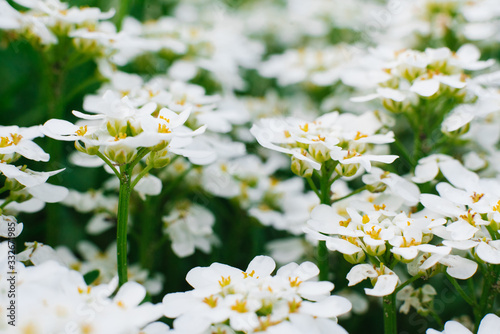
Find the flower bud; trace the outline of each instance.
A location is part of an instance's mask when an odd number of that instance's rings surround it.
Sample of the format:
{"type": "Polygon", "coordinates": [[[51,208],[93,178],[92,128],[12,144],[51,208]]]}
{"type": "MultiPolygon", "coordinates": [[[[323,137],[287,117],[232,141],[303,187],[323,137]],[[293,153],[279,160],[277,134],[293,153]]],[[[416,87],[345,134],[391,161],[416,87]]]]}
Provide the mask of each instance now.
{"type": "Polygon", "coordinates": [[[384,254],[386,250],[386,246],[385,243],[384,244],[378,245],[377,246],[371,245],[366,245],[366,253],[371,256],[380,256],[384,254]]]}
{"type": "Polygon", "coordinates": [[[359,168],[359,164],[345,164],[339,163],[336,168],[335,170],[338,174],[342,176],[349,177],[355,175],[359,168]]]}
{"type": "Polygon", "coordinates": [[[343,254],[345,260],[354,265],[357,264],[358,264],[364,261],[366,257],[366,255],[364,251],[360,251],[351,255],[345,254],[343,254]]]}
{"type": "Polygon", "coordinates": [[[162,151],[154,151],[149,154],[146,161],[148,165],[152,164],[154,169],[155,168],[160,168],[164,167],[169,164],[171,160],[171,156],[170,156],[168,151],[166,149],[162,151]]]}
{"type": "Polygon", "coordinates": [[[313,172],[313,169],[309,162],[292,157],[291,169],[293,173],[301,177],[307,178],[312,176],[313,172]]]}
{"type": "Polygon", "coordinates": [[[25,191],[15,191],[17,192],[11,191],[9,195],[9,198],[13,200],[12,201],[19,203],[25,202],[33,197],[32,195],[25,191]]]}
{"type": "Polygon", "coordinates": [[[5,182],[5,187],[9,189],[11,191],[18,191],[26,187],[20,183],[15,179],[11,178],[7,178],[5,182]]]}
{"type": "Polygon", "coordinates": [[[366,185],[366,189],[372,193],[379,193],[385,191],[387,187],[387,185],[381,182],[377,182],[375,183],[366,185]]]}
{"type": "Polygon", "coordinates": [[[110,160],[118,164],[126,164],[131,162],[135,159],[136,155],[136,150],[126,146],[117,145],[113,146],[109,146],[105,148],[104,153],[110,160]]]}
{"type": "Polygon", "coordinates": [[[316,143],[318,144],[310,144],[309,147],[309,152],[313,158],[314,159],[320,163],[322,163],[331,159],[330,155],[330,151],[325,145],[321,143],[316,143]]]}

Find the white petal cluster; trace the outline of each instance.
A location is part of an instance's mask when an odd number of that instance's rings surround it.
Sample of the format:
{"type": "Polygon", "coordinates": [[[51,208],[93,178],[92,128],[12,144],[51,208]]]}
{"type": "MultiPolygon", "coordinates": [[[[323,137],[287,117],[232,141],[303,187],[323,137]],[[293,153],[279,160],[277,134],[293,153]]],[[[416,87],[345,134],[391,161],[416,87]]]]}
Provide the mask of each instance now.
{"type": "Polygon", "coordinates": [[[251,132],[262,146],[292,156],[292,171],[300,176],[310,177],[314,170],[319,170],[324,162],[331,161],[338,162],[336,171],[341,175],[350,176],[354,175],[360,166],[370,172],[372,162],[391,163],[398,157],[394,155],[378,154],[374,153],[376,145],[394,142],[393,132],[384,132],[383,124],[376,118],[375,114],[369,112],[359,116],[351,114],[341,114],[334,112],[324,115],[311,122],[294,118],[276,119],[262,119],[251,128],[251,132]]]}
{"type": "MultiPolygon", "coordinates": [[[[482,319],[480,325],[478,329],[477,334],[493,334],[497,332],[500,325],[500,318],[493,313],[489,313],[482,319]]],[[[459,322],[455,321],[446,321],[443,331],[438,331],[434,329],[427,329],[426,334],[449,334],[453,333],[466,334],[472,334],[472,332],[459,322]]]]}
{"type": "MultiPolygon", "coordinates": [[[[55,249],[42,243],[36,242],[25,242],[26,248],[16,256],[16,260],[29,263],[37,266],[47,262],[55,262],[69,269],[77,271],[83,275],[96,271],[97,277],[92,283],[91,286],[103,284],[114,284],[117,269],[116,248],[116,243],[110,244],[105,251],[101,251],[101,249],[89,241],[83,240],[78,243],[76,247],[82,259],[80,259],[68,248],[64,246],[60,246],[55,249]]],[[[128,268],[128,276],[129,280],[140,284],[144,286],[148,293],[152,295],[156,295],[161,292],[163,285],[163,277],[160,273],[150,276],[149,271],[144,269],[138,264],[131,264],[128,268]]]]}
{"type": "Polygon", "coordinates": [[[334,284],[327,282],[312,281],[320,272],[312,262],[305,262],[300,265],[291,263],[280,268],[275,276],[271,275],[275,268],[275,263],[270,257],[256,256],[245,271],[215,262],[209,267],[195,267],[187,274],[186,279],[194,289],[183,293],[175,293],[166,295],[163,300],[165,315],[174,319],[174,333],[207,333],[211,327],[227,322],[232,330],[247,333],[261,332],[266,333],[307,333],[311,326],[318,329],[317,333],[346,332],[336,323],[336,317],[351,310],[351,303],[343,297],[329,296],[334,284]]]}
{"type": "Polygon", "coordinates": [[[210,253],[213,244],[218,244],[218,239],[213,230],[213,226],[215,222],[215,218],[211,211],[204,207],[198,204],[183,201],[178,203],[170,210],[168,215],[162,217],[163,225],[163,232],[168,235],[172,242],[172,249],[177,256],[184,257],[192,255],[198,249],[206,253],[210,253]]]}
{"type": "Polygon", "coordinates": [[[471,44],[464,44],[456,53],[447,48],[432,49],[428,47],[424,52],[413,50],[394,50],[382,47],[374,49],[370,55],[365,56],[371,60],[362,64],[370,64],[369,67],[355,66],[344,72],[343,76],[345,84],[361,88],[374,87],[376,92],[365,96],[353,98],[353,101],[362,102],[380,98],[385,108],[392,112],[404,112],[417,107],[423,98],[442,96],[449,97],[454,97],[462,101],[473,101],[467,94],[467,87],[470,80],[464,71],[478,71],[494,65],[494,60],[481,61],[479,48],[471,44]]]}
{"type": "Polygon", "coordinates": [[[259,70],[260,74],[264,77],[276,78],[279,85],[283,86],[300,83],[311,83],[317,86],[330,86],[337,82],[340,78],[342,69],[347,65],[350,58],[350,52],[343,45],[322,49],[313,49],[309,48],[296,50],[292,49],[288,49],[284,54],[271,56],[268,60],[262,63],[259,70]]]}
{"type": "Polygon", "coordinates": [[[49,172],[39,172],[28,169],[26,165],[22,166],[16,166],[13,164],[23,157],[30,160],[47,162],[50,156],[39,146],[32,140],[43,136],[42,127],[39,125],[26,128],[15,126],[0,126],[0,173],[7,178],[4,190],[9,190],[10,192],[7,198],[0,200],[4,209],[13,212],[36,212],[42,209],[46,203],[52,203],[59,202],[67,196],[68,190],[64,187],[46,183],[49,177],[57,174],[63,171],[64,169],[57,170],[49,172]]]}
{"type": "Polygon", "coordinates": [[[26,34],[28,38],[36,38],[40,44],[45,45],[58,44],[58,38],[62,35],[67,35],[69,31],[75,30],[83,26],[92,27],[99,21],[111,18],[115,12],[113,9],[107,12],[102,12],[98,7],[70,7],[67,3],[56,0],[20,0],[14,1],[19,5],[28,9],[27,11],[19,11],[10,6],[6,0],[0,1],[0,18],[2,22],[0,25],[0,29],[13,30],[22,34],[26,34]]]}
{"type": "Polygon", "coordinates": [[[148,156],[152,163],[161,165],[166,163],[167,155],[170,151],[182,155],[190,155],[181,149],[190,144],[193,136],[203,133],[206,127],[201,127],[194,131],[184,126],[191,112],[191,108],[186,108],[179,114],[167,108],[157,109],[156,103],[151,102],[139,108],[135,108],[128,97],[119,98],[114,95],[112,91],[108,91],[98,101],[88,102],[87,107],[92,114],[87,114],[77,111],[72,112],[83,121],[74,124],[64,120],[52,119],[44,123],[43,130],[46,135],[55,139],[65,141],[74,141],[77,149],[92,156],[99,152],[116,164],[130,163],[137,158],[138,149],[142,147],[152,151],[148,156]]]}
{"type": "MultiPolygon", "coordinates": [[[[421,194],[421,203],[428,209],[446,218],[449,223],[434,230],[434,234],[443,239],[443,244],[459,251],[470,251],[473,258],[476,256],[482,261],[493,264],[500,264],[500,243],[498,239],[500,214],[500,194],[498,190],[500,185],[497,179],[480,178],[477,174],[466,169],[461,163],[456,160],[449,158],[446,162],[440,163],[440,170],[448,182],[440,182],[436,186],[439,195],[427,194],[421,194]]],[[[473,275],[477,268],[477,264],[469,259],[457,257],[449,265],[456,268],[456,275],[467,278],[473,275]],[[456,261],[461,261],[460,269],[458,263],[452,264],[456,261]]]]}
{"type": "MultiPolygon", "coordinates": [[[[16,326],[7,325],[3,318],[0,324],[2,333],[36,332],[45,333],[71,332],[86,333],[139,333],[140,329],[149,323],[161,317],[162,310],[161,305],[154,305],[148,302],[141,304],[146,294],[146,290],[140,284],[133,282],[126,283],[113,295],[117,287],[116,279],[109,284],[103,284],[92,287],[86,284],[81,274],[53,261],[48,261],[39,265],[26,267],[20,262],[16,262],[16,292],[17,296],[16,305],[18,312],[16,316],[16,326]]],[[[9,288],[7,260],[8,248],[7,242],[2,242],[0,246],[0,267],[2,271],[0,275],[0,304],[5,311],[10,303],[7,294],[9,288]]]]}

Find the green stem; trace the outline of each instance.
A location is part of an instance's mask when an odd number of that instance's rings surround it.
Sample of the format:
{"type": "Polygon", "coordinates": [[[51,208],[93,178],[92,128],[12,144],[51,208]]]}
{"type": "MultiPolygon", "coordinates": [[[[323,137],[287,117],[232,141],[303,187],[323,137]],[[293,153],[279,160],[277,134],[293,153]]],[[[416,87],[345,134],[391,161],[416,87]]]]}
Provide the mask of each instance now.
{"type": "Polygon", "coordinates": [[[412,283],[423,276],[424,276],[424,273],[420,273],[412,277],[402,284],[397,287],[394,292],[395,294],[401,290],[408,285],[412,283]]]}
{"type": "MultiPolygon", "coordinates": [[[[47,59],[46,67],[47,75],[47,115],[47,119],[53,118],[60,119],[64,119],[65,109],[64,98],[65,74],[62,69],[64,62],[63,60],[55,61],[51,61],[47,59]]],[[[62,215],[62,206],[54,204],[47,204],[46,209],[46,243],[56,247],[59,243],[60,237],[60,222],[63,220],[62,215]]],[[[56,140],[50,140],[47,145],[47,151],[50,156],[50,161],[48,165],[49,170],[54,170],[65,167],[65,160],[63,152],[63,142],[56,140]]],[[[60,185],[61,181],[60,177],[52,178],[52,183],[56,185],[60,185]]]]}
{"type": "Polygon", "coordinates": [[[6,185],[5,185],[1,188],[0,189],[0,194],[4,193],[4,192],[9,190],[9,187],[6,185]]]}
{"type": "Polygon", "coordinates": [[[140,180],[143,177],[153,168],[153,164],[150,164],[144,168],[135,178],[133,182],[131,184],[131,189],[133,189],[140,180]]]}
{"type": "Polygon", "coordinates": [[[319,280],[322,281],[328,281],[329,279],[329,254],[328,250],[326,246],[326,241],[319,241],[317,249],[317,255],[318,267],[320,271],[319,276],[319,280]]]}
{"type": "MultiPolygon", "coordinates": [[[[139,253],[141,267],[148,270],[152,269],[154,262],[154,255],[155,245],[157,241],[155,239],[155,228],[156,228],[159,216],[158,213],[160,209],[159,204],[161,203],[159,195],[149,199],[143,203],[145,211],[144,213],[146,218],[141,225],[141,231],[139,243],[140,244],[139,253]]],[[[161,233],[156,235],[156,237],[161,236],[161,233]]]]}
{"type": "Polygon", "coordinates": [[[120,178],[120,183],[118,207],[117,220],[117,259],[119,282],[119,286],[121,286],[128,281],[127,258],[127,233],[130,197],[132,189],[131,186],[131,169],[127,167],[122,169],[122,174],[120,178]]]}
{"type": "MultiPolygon", "coordinates": [[[[326,241],[319,241],[317,249],[317,259],[319,270],[320,268],[319,280],[326,281],[329,279],[329,252],[326,246],[326,241]]],[[[331,205],[330,188],[329,180],[331,175],[326,169],[325,164],[323,164],[321,168],[320,189],[318,193],[321,204],[331,205]]],[[[318,190],[317,186],[315,190],[318,190]]]]}
{"type": "Polygon", "coordinates": [[[116,168],[110,160],[100,152],[96,152],[98,153],[96,155],[104,161],[113,171],[115,175],[119,178],[121,178],[121,174],[116,168]]]}
{"type": "Polygon", "coordinates": [[[431,310],[429,313],[440,327],[442,329],[444,328],[444,324],[441,318],[436,312],[437,311],[431,310]]]}
{"type": "Polygon", "coordinates": [[[151,150],[147,148],[143,147],[142,147],[138,149],[138,150],[136,158],[130,163],[129,164],[129,168],[131,169],[145,157],[151,150]]]}
{"type": "Polygon", "coordinates": [[[473,299],[474,303],[477,303],[477,299],[476,297],[474,285],[473,280],[472,278],[468,279],[467,278],[467,283],[470,295],[472,296],[472,301],[473,299]]]}
{"type": "Polygon", "coordinates": [[[14,201],[11,199],[7,198],[0,206],[0,211],[4,209],[6,205],[7,206],[10,203],[14,201]]]}
{"type": "Polygon", "coordinates": [[[496,230],[491,227],[491,225],[490,225],[486,226],[486,227],[491,236],[493,240],[496,240],[500,239],[500,233],[496,230]]]}
{"type": "Polygon", "coordinates": [[[490,312],[496,295],[497,294],[495,289],[492,289],[496,282],[498,274],[495,270],[492,269],[493,265],[486,265],[486,269],[483,273],[484,280],[483,283],[483,288],[481,296],[479,302],[477,316],[475,313],[475,330],[477,330],[479,326],[480,322],[485,315],[490,312]]]}
{"type": "Polygon", "coordinates": [[[319,191],[311,178],[312,177],[307,177],[306,179],[311,188],[316,194],[319,197],[317,198],[321,198],[321,195],[319,191]]]}
{"type": "Polygon", "coordinates": [[[476,303],[471,299],[458,283],[456,279],[452,277],[447,273],[445,273],[446,276],[451,283],[455,288],[462,298],[470,305],[474,308],[476,307],[476,303]]]}
{"type": "Polygon", "coordinates": [[[115,15],[116,21],[116,28],[118,32],[121,30],[123,20],[125,17],[129,12],[129,7],[130,5],[129,0],[120,0],[120,3],[116,16],[115,15]]]}
{"type": "Polygon", "coordinates": [[[410,155],[406,149],[398,138],[396,138],[396,139],[393,143],[393,144],[396,148],[400,154],[400,156],[410,164],[412,168],[415,168],[416,164],[414,160],[410,155]]]}
{"type": "Polygon", "coordinates": [[[384,324],[384,334],[397,334],[397,323],[396,300],[396,294],[395,292],[391,294],[383,297],[383,302],[384,324]]]}
{"type": "Polygon", "coordinates": [[[189,166],[191,167],[185,169],[179,176],[168,185],[168,187],[165,187],[162,193],[167,194],[178,185],[193,168],[193,165],[189,166]]]}
{"type": "Polygon", "coordinates": [[[366,184],[365,186],[361,187],[347,195],[337,199],[333,199],[335,200],[333,202],[335,203],[350,197],[363,191],[367,189],[367,188],[366,184]]]}

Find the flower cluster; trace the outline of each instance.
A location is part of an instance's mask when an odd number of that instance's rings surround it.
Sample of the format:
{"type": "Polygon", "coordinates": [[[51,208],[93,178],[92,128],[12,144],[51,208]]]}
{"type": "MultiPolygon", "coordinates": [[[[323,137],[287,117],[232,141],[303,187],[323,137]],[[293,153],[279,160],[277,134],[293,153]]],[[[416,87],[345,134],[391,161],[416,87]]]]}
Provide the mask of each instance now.
{"type": "MultiPolygon", "coordinates": [[[[27,246],[17,254],[20,327],[21,332],[136,333],[332,333],[361,332],[379,313],[385,334],[416,330],[400,318],[416,313],[427,322],[428,332],[487,332],[495,328],[500,276],[500,83],[498,34],[500,7],[494,0],[343,1],[339,0],[213,1],[201,0],[92,2],[93,8],[55,0],[0,0],[0,56],[7,66],[2,67],[0,130],[0,235],[27,246]],[[184,277],[194,290],[185,292],[184,277]],[[236,268],[251,261],[245,272],[236,268]],[[54,186],[46,181],[57,174],[54,186]],[[330,295],[335,285],[340,295],[330,295]]],[[[6,263],[7,248],[15,243],[0,245],[0,270],[6,263]]],[[[0,331],[16,332],[1,322],[0,331]]],[[[0,273],[0,291],[5,291],[5,281],[0,273]]],[[[11,302],[1,293],[0,306],[11,302]]]]}
{"type": "Polygon", "coordinates": [[[195,290],[165,295],[163,301],[166,317],[175,318],[174,331],[190,333],[205,333],[209,330],[213,331],[222,330],[231,332],[240,331],[247,333],[274,333],[305,332],[312,329],[319,332],[346,332],[336,323],[336,317],[351,310],[351,303],[345,298],[337,296],[329,296],[334,284],[327,282],[317,282],[312,279],[320,273],[317,266],[310,262],[305,262],[300,265],[292,263],[282,267],[277,271],[275,276],[271,275],[275,268],[275,263],[270,257],[260,256],[253,259],[245,271],[215,262],[209,267],[196,267],[187,274],[186,280],[195,290]]]}
{"type": "MultiPolygon", "coordinates": [[[[139,283],[131,282],[123,285],[114,296],[118,281],[114,280],[110,283],[91,286],[86,283],[83,275],[64,266],[54,261],[48,261],[39,265],[26,267],[20,262],[15,263],[17,274],[21,278],[16,286],[17,300],[17,307],[23,311],[18,313],[17,326],[9,326],[2,320],[0,327],[4,333],[17,333],[21,330],[27,332],[48,332],[53,333],[63,331],[101,333],[139,333],[141,328],[160,317],[162,313],[162,306],[149,303],[141,304],[147,292],[139,283]]],[[[0,245],[1,254],[0,265],[2,272],[0,286],[1,295],[0,302],[2,309],[6,310],[10,302],[7,297],[10,283],[5,276],[8,271],[7,260],[8,243],[3,241],[0,245]]]]}
{"type": "Polygon", "coordinates": [[[32,140],[43,136],[41,125],[25,128],[14,126],[0,126],[0,173],[4,175],[6,179],[4,184],[0,191],[2,192],[9,191],[8,196],[1,200],[0,209],[15,212],[35,212],[41,210],[47,202],[52,203],[61,201],[67,196],[68,190],[64,187],[54,185],[46,183],[49,177],[57,174],[64,169],[47,172],[39,172],[28,169],[26,165],[22,166],[13,165],[21,158],[25,158],[34,161],[41,161],[45,162],[49,161],[49,155],[39,146],[32,140]]]}
{"type": "Polygon", "coordinates": [[[372,161],[376,162],[391,163],[398,157],[394,155],[377,154],[377,145],[390,143],[394,141],[393,133],[389,131],[384,132],[384,124],[377,118],[375,113],[368,113],[358,116],[333,112],[324,115],[311,122],[293,118],[281,119],[263,119],[252,127],[251,132],[262,146],[280,152],[292,155],[292,171],[296,174],[303,177],[310,177],[314,170],[320,170],[322,166],[333,165],[336,173],[341,176],[352,176],[356,174],[360,166],[370,172],[372,161]]]}

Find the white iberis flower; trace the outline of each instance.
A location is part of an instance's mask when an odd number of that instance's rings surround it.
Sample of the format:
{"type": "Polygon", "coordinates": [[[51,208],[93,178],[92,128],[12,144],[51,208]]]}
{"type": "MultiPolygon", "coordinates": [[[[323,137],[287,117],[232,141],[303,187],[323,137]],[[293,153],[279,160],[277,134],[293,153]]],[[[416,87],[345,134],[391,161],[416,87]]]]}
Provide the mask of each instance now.
{"type": "Polygon", "coordinates": [[[271,275],[275,268],[275,262],[268,256],[256,256],[245,271],[219,263],[214,263],[209,267],[195,267],[187,275],[186,280],[195,289],[187,292],[167,294],[163,300],[166,317],[174,318],[174,331],[190,333],[203,333],[214,326],[228,324],[231,330],[247,333],[261,332],[266,333],[290,333],[292,328],[294,333],[310,333],[311,328],[322,328],[322,332],[347,333],[344,329],[337,324],[337,316],[349,312],[352,304],[345,298],[330,295],[333,283],[312,281],[319,273],[317,266],[310,262],[305,262],[300,265],[291,263],[279,269],[275,276],[271,275]]]}
{"type": "MultiPolygon", "coordinates": [[[[467,169],[458,161],[450,158],[449,160],[439,163],[440,170],[449,183],[443,182],[437,184],[436,189],[439,195],[427,194],[421,194],[421,202],[427,209],[440,215],[449,221],[446,225],[435,229],[433,233],[444,239],[443,244],[461,251],[469,250],[482,261],[493,264],[500,264],[500,246],[499,233],[500,211],[500,198],[498,191],[500,184],[497,179],[480,178],[477,174],[467,169]]],[[[474,265],[466,275],[465,271],[462,276],[468,278],[474,274],[477,264],[474,265]]]]}
{"type": "MultiPolygon", "coordinates": [[[[98,271],[98,275],[90,285],[93,287],[104,283],[109,284],[113,284],[117,269],[116,248],[116,244],[113,242],[103,251],[95,245],[86,240],[82,240],[76,245],[78,252],[82,259],[80,260],[70,249],[65,246],[59,246],[55,249],[42,243],[36,242],[25,242],[26,248],[17,255],[17,260],[25,263],[28,261],[35,266],[39,266],[47,262],[55,262],[68,268],[77,271],[83,275],[94,271],[98,271]]],[[[156,295],[161,292],[163,285],[163,277],[159,272],[151,276],[148,270],[144,269],[137,263],[128,266],[128,279],[143,285],[149,294],[156,295]]]]}
{"type": "Polygon", "coordinates": [[[383,125],[374,114],[369,112],[360,116],[332,112],[321,116],[313,122],[309,122],[295,118],[275,119],[262,119],[251,128],[251,132],[262,146],[280,152],[292,155],[292,171],[300,176],[307,177],[311,176],[314,170],[320,170],[324,163],[334,163],[336,172],[343,176],[351,176],[357,173],[360,166],[370,172],[372,162],[392,163],[398,156],[393,155],[375,154],[374,149],[377,145],[390,143],[394,141],[394,136],[392,132],[384,132],[383,125]]]}
{"type": "Polygon", "coordinates": [[[218,240],[213,230],[213,226],[215,222],[215,218],[211,211],[204,207],[198,204],[187,201],[177,202],[168,215],[161,217],[164,224],[163,232],[168,235],[172,242],[172,249],[177,256],[182,257],[186,257],[194,254],[196,248],[206,253],[210,253],[213,244],[217,244],[218,240]]]}
{"type": "Polygon", "coordinates": [[[69,31],[86,26],[90,27],[94,26],[99,21],[111,18],[114,14],[116,10],[112,9],[107,12],[101,12],[100,8],[87,6],[79,7],[70,7],[68,3],[57,0],[14,0],[17,4],[28,9],[27,11],[18,11],[12,7],[4,0],[0,0],[0,29],[13,30],[25,35],[31,39],[36,38],[40,44],[45,45],[57,44],[59,35],[67,35],[69,31]]]}
{"type": "Polygon", "coordinates": [[[41,210],[44,206],[46,202],[51,203],[58,202],[62,200],[67,196],[68,190],[64,187],[52,185],[45,182],[49,177],[55,175],[64,170],[62,169],[49,172],[39,172],[31,170],[25,166],[15,166],[14,163],[22,157],[30,160],[47,162],[50,156],[32,140],[38,137],[43,137],[42,126],[38,125],[33,127],[24,128],[16,126],[0,126],[0,174],[2,174],[7,178],[2,189],[9,191],[9,195],[0,201],[0,209],[16,212],[35,212],[41,210]]]}
{"type": "Polygon", "coordinates": [[[475,71],[487,68],[494,64],[494,60],[480,61],[480,53],[477,47],[471,44],[465,44],[456,53],[446,48],[433,49],[428,47],[424,52],[413,50],[406,50],[394,51],[380,47],[374,50],[364,59],[363,64],[368,64],[369,68],[359,68],[347,70],[343,73],[343,82],[348,85],[367,88],[368,87],[375,88],[375,93],[350,99],[356,102],[362,102],[380,98],[386,109],[392,112],[400,112],[412,109],[418,112],[419,102],[424,98],[443,96],[447,98],[453,97],[462,103],[467,100],[466,92],[470,78],[464,71],[475,71]]]}
{"type": "Polygon", "coordinates": [[[312,48],[290,49],[279,55],[273,55],[266,61],[262,63],[259,69],[260,74],[265,77],[276,78],[280,86],[301,83],[310,83],[317,86],[330,86],[336,83],[340,78],[341,72],[350,59],[350,53],[344,45],[314,49],[312,48]]]}
{"type": "MultiPolygon", "coordinates": [[[[4,326],[4,320],[0,324],[0,331],[7,334],[23,332],[40,333],[55,333],[64,332],[69,330],[80,333],[138,333],[145,326],[161,317],[162,307],[158,304],[154,305],[148,302],[141,304],[146,295],[146,289],[137,282],[127,282],[114,294],[117,287],[117,279],[113,280],[108,284],[101,284],[93,286],[87,284],[82,274],[72,270],[55,261],[50,260],[37,265],[27,267],[20,262],[16,262],[17,282],[16,286],[18,317],[16,321],[16,326],[4,326]]],[[[7,262],[8,247],[7,242],[2,242],[0,246],[0,269],[5,274],[8,270],[7,262]]],[[[8,304],[7,293],[1,293],[0,298],[0,306],[6,309],[8,304]]],[[[0,291],[7,291],[9,282],[3,278],[0,283],[0,291]]]]}
{"type": "Polygon", "coordinates": [[[82,119],[79,123],[74,124],[64,120],[52,119],[44,123],[43,130],[46,135],[57,140],[74,141],[77,149],[90,155],[102,154],[113,163],[118,165],[132,162],[136,159],[139,148],[144,148],[148,150],[148,163],[152,163],[156,167],[161,167],[168,163],[169,157],[168,152],[186,156],[197,156],[205,154],[204,152],[181,149],[192,142],[192,137],[205,132],[205,125],[193,131],[183,125],[192,111],[188,108],[178,114],[171,110],[164,108],[157,110],[156,103],[150,102],[138,109],[131,105],[127,97],[119,99],[114,96],[111,91],[102,97],[100,106],[94,102],[92,110],[93,114],[87,114],[77,111],[73,111],[74,115],[82,119]]]}
{"type": "MultiPolygon", "coordinates": [[[[500,318],[496,315],[492,313],[488,313],[482,320],[478,329],[477,334],[492,334],[497,333],[500,326],[500,318]]],[[[472,334],[472,332],[463,325],[456,321],[447,321],[442,332],[432,329],[427,329],[426,334],[472,334]]]]}

